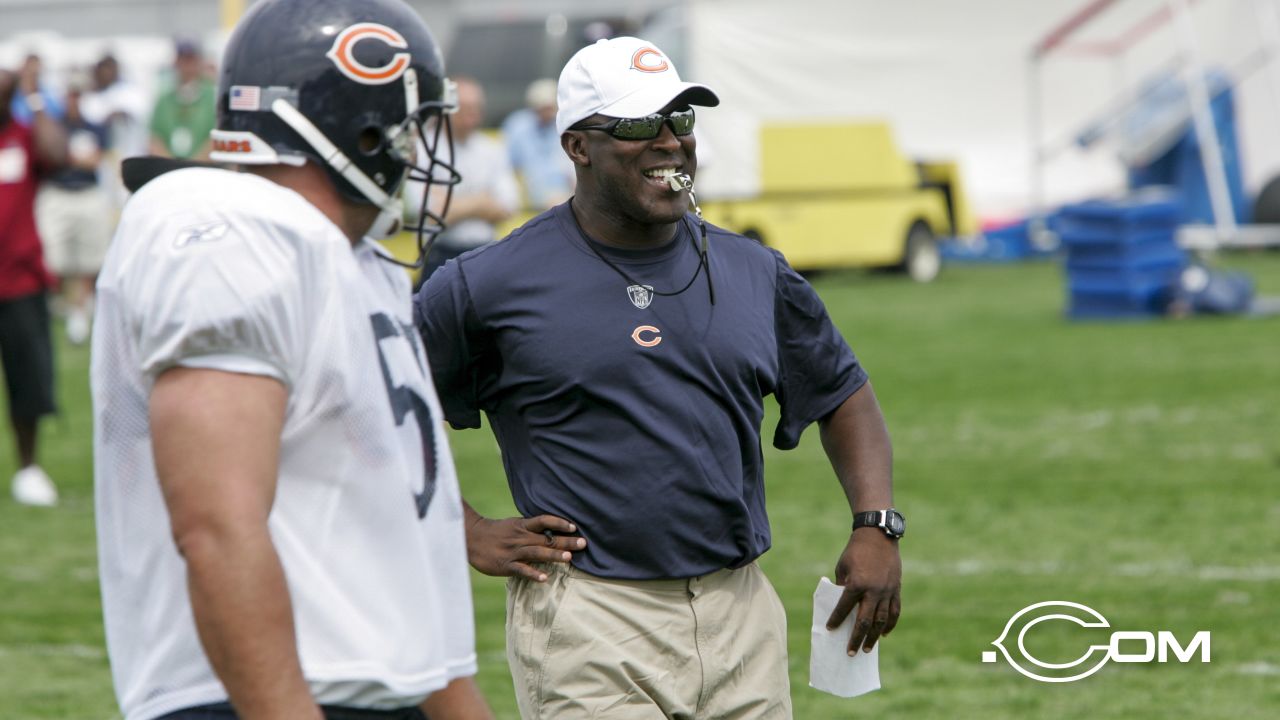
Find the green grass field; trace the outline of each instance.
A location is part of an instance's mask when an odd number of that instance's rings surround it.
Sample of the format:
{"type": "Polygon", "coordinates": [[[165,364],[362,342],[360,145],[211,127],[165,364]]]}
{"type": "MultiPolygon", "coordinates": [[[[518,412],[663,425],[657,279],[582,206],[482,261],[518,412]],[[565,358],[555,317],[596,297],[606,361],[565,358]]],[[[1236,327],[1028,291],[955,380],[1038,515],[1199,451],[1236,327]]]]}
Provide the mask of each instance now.
{"type": "MultiPolygon", "coordinates": [[[[828,275],[815,282],[836,320],[872,375],[895,442],[897,505],[908,515],[902,621],[881,650],[882,692],[843,701],[807,688],[809,611],[814,584],[830,570],[847,537],[848,511],[812,430],[792,453],[767,448],[769,505],[776,545],[761,561],[789,609],[792,689],[798,718],[1280,718],[1280,318],[1076,324],[1062,320],[1063,285],[1058,267],[1048,264],[949,268],[934,285],[920,287],[892,277],[859,273],[828,275]],[[1044,600],[1071,600],[1097,609],[1119,630],[1170,630],[1183,641],[1200,629],[1212,632],[1212,663],[1109,664],[1095,676],[1070,684],[1043,684],[1024,678],[1007,665],[979,661],[1014,611],[1044,600]]],[[[92,511],[91,424],[87,386],[88,350],[62,346],[59,355],[63,416],[46,424],[43,463],[61,486],[62,504],[50,512],[16,506],[5,491],[0,503],[0,718],[116,718],[99,612],[92,511]]],[[[480,683],[501,719],[517,717],[503,651],[503,585],[496,578],[475,578],[480,683]]],[[[494,441],[486,430],[452,436],[465,494],[486,515],[511,511],[494,441]]],[[[1062,662],[1079,655],[1096,637],[1064,623],[1050,623],[1031,646],[1042,659],[1062,662]]],[[[1280,255],[1235,256],[1229,263],[1253,274],[1263,294],[1280,295],[1280,255]]],[[[0,443],[0,477],[6,484],[15,466],[8,434],[0,443]]]]}

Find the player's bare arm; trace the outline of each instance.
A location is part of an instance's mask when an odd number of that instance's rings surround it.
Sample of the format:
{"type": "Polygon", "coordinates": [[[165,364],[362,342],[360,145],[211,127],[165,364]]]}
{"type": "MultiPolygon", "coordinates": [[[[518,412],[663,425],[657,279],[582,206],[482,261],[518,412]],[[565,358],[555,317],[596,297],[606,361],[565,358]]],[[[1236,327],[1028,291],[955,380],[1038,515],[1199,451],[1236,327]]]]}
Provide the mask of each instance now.
{"type": "Polygon", "coordinates": [[[493,720],[493,715],[474,681],[473,677],[456,678],[444,688],[431,694],[420,706],[423,712],[431,720],[493,720]]]}
{"type": "Polygon", "coordinates": [[[521,576],[537,582],[545,582],[547,575],[530,563],[571,562],[573,551],[580,551],[586,547],[586,539],[570,535],[578,530],[569,520],[550,515],[541,515],[531,518],[516,518],[493,519],[483,517],[464,501],[463,505],[468,561],[478,571],[489,576],[521,576]]]}
{"type": "MultiPolygon", "coordinates": [[[[820,424],[822,443],[843,488],[853,513],[892,507],[892,448],[886,424],[869,380],[820,424]]],[[[848,646],[851,655],[859,649],[870,650],[881,636],[892,631],[900,615],[901,565],[898,543],[876,527],[863,527],[853,531],[836,565],[835,582],[845,587],[844,595],[828,620],[828,628],[839,627],[854,606],[858,607],[848,646]]]]}
{"type": "Polygon", "coordinates": [[[303,677],[297,654],[292,608],[281,564],[268,532],[267,521],[274,497],[287,394],[283,384],[266,377],[178,367],[160,374],[149,399],[155,461],[177,548],[186,561],[190,600],[202,646],[240,718],[322,718],[303,677]]]}

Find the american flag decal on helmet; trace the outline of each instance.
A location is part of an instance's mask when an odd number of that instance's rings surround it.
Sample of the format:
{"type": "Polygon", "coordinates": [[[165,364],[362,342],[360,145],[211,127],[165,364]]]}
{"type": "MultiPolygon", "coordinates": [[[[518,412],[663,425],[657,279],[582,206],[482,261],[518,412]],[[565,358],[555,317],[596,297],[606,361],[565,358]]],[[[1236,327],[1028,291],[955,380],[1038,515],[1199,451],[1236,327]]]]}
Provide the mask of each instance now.
{"type": "Polygon", "coordinates": [[[229,109],[233,111],[260,111],[260,88],[256,86],[245,86],[237,85],[230,88],[229,109]]]}

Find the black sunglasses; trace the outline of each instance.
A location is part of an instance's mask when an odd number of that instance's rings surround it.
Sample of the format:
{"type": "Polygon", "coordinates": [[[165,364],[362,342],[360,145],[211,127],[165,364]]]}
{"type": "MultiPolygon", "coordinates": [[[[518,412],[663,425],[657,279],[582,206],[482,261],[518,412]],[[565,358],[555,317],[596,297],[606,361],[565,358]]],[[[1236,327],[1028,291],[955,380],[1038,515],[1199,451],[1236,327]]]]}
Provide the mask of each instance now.
{"type": "Polygon", "coordinates": [[[675,111],[666,114],[658,113],[639,118],[616,118],[602,124],[594,125],[576,125],[570,128],[574,130],[596,130],[608,132],[615,138],[626,140],[652,140],[660,134],[663,124],[669,123],[675,136],[686,136],[693,132],[695,121],[694,111],[691,109],[675,111]]]}

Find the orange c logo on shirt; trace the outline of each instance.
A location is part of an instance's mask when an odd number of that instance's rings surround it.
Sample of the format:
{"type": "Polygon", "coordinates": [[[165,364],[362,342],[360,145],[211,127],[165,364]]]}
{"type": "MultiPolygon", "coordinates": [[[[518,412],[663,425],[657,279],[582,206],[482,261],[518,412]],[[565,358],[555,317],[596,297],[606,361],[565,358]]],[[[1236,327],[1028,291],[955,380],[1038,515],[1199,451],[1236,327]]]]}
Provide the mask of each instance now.
{"type": "Polygon", "coordinates": [[[643,347],[652,347],[662,343],[662,338],[659,329],[653,326],[647,325],[642,325],[635,328],[630,337],[639,345],[643,347]],[[652,334],[652,337],[646,339],[642,335],[646,333],[652,334]]]}
{"type": "Polygon", "coordinates": [[[662,72],[668,69],[669,65],[665,57],[658,51],[651,47],[645,47],[636,51],[633,55],[631,63],[631,68],[644,72],[655,73],[662,72]]]}
{"type": "Polygon", "coordinates": [[[378,40],[393,48],[408,49],[408,44],[404,37],[393,29],[381,24],[365,22],[352,25],[343,30],[336,36],[333,46],[326,54],[344,75],[360,83],[370,85],[380,85],[389,83],[401,77],[409,65],[411,57],[407,52],[395,53],[387,64],[377,67],[370,67],[358,61],[354,54],[355,45],[362,40],[371,39],[378,40]]]}

